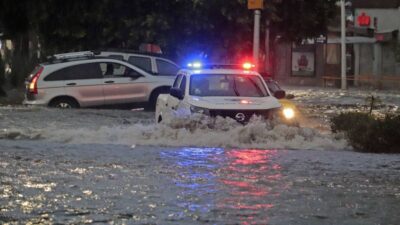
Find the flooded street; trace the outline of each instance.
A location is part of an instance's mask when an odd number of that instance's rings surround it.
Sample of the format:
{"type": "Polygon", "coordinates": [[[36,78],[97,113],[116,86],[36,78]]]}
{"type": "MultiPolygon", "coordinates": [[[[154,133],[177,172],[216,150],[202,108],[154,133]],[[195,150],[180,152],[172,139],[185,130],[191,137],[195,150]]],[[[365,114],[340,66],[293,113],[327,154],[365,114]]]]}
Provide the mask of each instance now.
{"type": "Polygon", "coordinates": [[[106,0],[0,0],[0,225],[306,225],[400,225],[400,0],[106,0]]]}
{"type": "Polygon", "coordinates": [[[67,145],[34,141],[16,141],[2,140],[0,144],[0,219],[1,223],[17,224],[22,223],[59,224],[88,223],[139,224],[364,224],[397,224],[400,219],[398,212],[400,208],[400,157],[388,155],[377,155],[348,152],[301,150],[270,150],[203,148],[189,148],[131,147],[115,145],[67,145]]]}
{"type": "MultiPolygon", "coordinates": [[[[313,126],[290,127],[282,125],[273,126],[262,121],[251,122],[245,126],[236,124],[229,120],[219,120],[211,128],[204,123],[179,120],[171,125],[154,125],[154,113],[140,111],[87,109],[65,110],[16,106],[0,106],[0,224],[240,224],[303,225],[322,224],[397,225],[400,220],[400,155],[358,153],[353,151],[342,137],[331,134],[324,123],[313,126]]],[[[327,110],[324,104],[319,107],[312,98],[298,94],[300,104],[309,105],[306,115],[324,121],[328,120],[327,115],[339,111],[333,102],[327,110]]],[[[363,97],[355,96],[351,103],[363,102],[363,97]]],[[[326,99],[330,99],[333,94],[328,92],[326,99]]],[[[346,106],[345,110],[353,110],[346,106]]]]}

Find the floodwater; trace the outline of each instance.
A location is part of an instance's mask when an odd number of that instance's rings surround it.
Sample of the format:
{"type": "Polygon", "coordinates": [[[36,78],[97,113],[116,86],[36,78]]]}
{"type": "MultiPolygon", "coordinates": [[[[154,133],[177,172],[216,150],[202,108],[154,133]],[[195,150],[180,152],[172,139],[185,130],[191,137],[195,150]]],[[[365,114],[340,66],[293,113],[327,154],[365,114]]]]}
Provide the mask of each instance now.
{"type": "Polygon", "coordinates": [[[379,160],[375,160],[376,155],[347,152],[300,150],[272,150],[205,148],[167,148],[138,146],[134,148],[116,145],[66,145],[33,141],[16,141],[2,140],[0,146],[0,222],[14,224],[26,223],[57,224],[105,223],[111,224],[364,224],[398,224],[400,205],[400,158],[387,155],[379,155],[379,160]]]}
{"type": "Polygon", "coordinates": [[[143,112],[96,110],[79,110],[63,111],[48,109],[12,108],[2,107],[0,111],[0,224],[244,224],[300,224],[304,225],[317,224],[399,224],[400,217],[400,155],[364,154],[351,151],[342,139],[308,128],[274,127],[258,122],[244,126],[237,126],[223,120],[215,129],[188,127],[180,122],[172,127],[158,126],[152,122],[154,114],[143,112]]]}

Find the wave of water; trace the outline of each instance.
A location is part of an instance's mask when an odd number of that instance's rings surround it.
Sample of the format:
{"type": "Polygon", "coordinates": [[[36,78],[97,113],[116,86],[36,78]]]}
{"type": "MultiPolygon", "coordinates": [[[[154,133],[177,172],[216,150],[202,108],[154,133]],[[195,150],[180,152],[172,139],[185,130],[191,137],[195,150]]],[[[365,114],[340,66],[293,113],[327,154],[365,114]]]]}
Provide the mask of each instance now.
{"type": "Polygon", "coordinates": [[[0,130],[0,139],[44,139],[57,142],[77,144],[117,144],[133,146],[139,145],[162,146],[170,146],[174,147],[185,146],[208,147],[243,148],[274,149],[311,149],[330,150],[345,149],[349,147],[343,138],[336,137],[331,134],[323,133],[316,129],[296,126],[292,126],[266,121],[259,118],[254,118],[247,125],[242,125],[231,119],[218,118],[213,120],[198,116],[190,118],[173,119],[169,124],[151,124],[139,123],[122,126],[103,126],[95,129],[91,128],[81,128],[71,129],[67,128],[59,129],[56,127],[49,127],[37,130],[7,129],[0,130]]]}

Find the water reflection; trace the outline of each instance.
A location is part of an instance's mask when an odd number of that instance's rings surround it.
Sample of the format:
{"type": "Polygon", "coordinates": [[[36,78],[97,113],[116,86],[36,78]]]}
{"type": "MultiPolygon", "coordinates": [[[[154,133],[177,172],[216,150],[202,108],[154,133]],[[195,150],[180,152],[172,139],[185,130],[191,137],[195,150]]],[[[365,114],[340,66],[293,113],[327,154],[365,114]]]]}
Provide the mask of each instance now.
{"type": "Polygon", "coordinates": [[[282,176],[280,172],[281,167],[272,160],[277,154],[277,151],[267,150],[244,149],[246,150],[233,150],[227,151],[225,155],[227,162],[220,172],[220,181],[224,186],[223,191],[228,195],[222,198],[217,207],[224,210],[229,209],[239,212],[238,217],[242,224],[268,224],[268,210],[274,207],[272,200],[272,196],[279,195],[279,190],[274,189],[277,183],[282,176]]]}
{"type": "Polygon", "coordinates": [[[208,195],[218,192],[216,187],[217,181],[215,175],[215,171],[217,171],[219,165],[213,162],[212,158],[217,157],[223,154],[224,150],[220,148],[184,148],[177,151],[169,151],[161,152],[161,155],[164,160],[173,161],[168,163],[170,163],[173,171],[170,174],[176,186],[182,189],[181,192],[182,196],[179,197],[180,201],[176,204],[191,212],[207,213],[211,211],[211,206],[215,204],[212,198],[207,198],[207,196],[202,196],[203,193],[208,195]]]}
{"type": "Polygon", "coordinates": [[[183,188],[181,202],[179,203],[180,207],[198,214],[198,216],[218,218],[224,217],[223,221],[229,221],[242,224],[268,224],[268,211],[275,206],[272,201],[280,193],[279,182],[281,178],[281,166],[273,161],[277,155],[277,151],[273,150],[242,149],[238,150],[230,150],[215,148],[185,148],[179,151],[167,152],[162,153],[163,158],[173,161],[175,173],[179,174],[174,178],[174,182],[178,187],[183,188]]]}

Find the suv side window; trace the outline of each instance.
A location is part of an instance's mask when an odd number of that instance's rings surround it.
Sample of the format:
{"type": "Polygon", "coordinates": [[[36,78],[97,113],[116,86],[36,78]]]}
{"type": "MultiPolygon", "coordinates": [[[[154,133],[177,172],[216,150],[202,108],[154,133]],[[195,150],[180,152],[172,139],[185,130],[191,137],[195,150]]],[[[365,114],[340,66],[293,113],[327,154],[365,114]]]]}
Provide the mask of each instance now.
{"type": "Polygon", "coordinates": [[[151,60],[152,59],[144,57],[136,56],[131,56],[128,58],[128,62],[150,73],[152,73],[151,60]]]}
{"type": "Polygon", "coordinates": [[[157,68],[158,72],[159,75],[174,76],[176,75],[179,69],[176,65],[167,61],[159,59],[156,59],[157,68]]]}
{"type": "Polygon", "coordinates": [[[54,72],[50,74],[44,78],[44,81],[56,81],[69,80],[90,79],[98,79],[103,77],[99,65],[96,63],[84,63],[86,64],[81,64],[67,67],[54,72]]]}
{"type": "Polygon", "coordinates": [[[142,75],[141,74],[134,70],[128,67],[117,63],[113,63],[109,62],[108,63],[104,62],[105,63],[99,63],[101,70],[102,75],[105,77],[135,77],[133,76],[139,77],[142,75]]]}
{"type": "Polygon", "coordinates": [[[124,60],[124,59],[123,55],[111,54],[113,55],[109,55],[108,57],[114,59],[120,60],[124,60]]]}
{"type": "Polygon", "coordinates": [[[69,72],[69,68],[65,68],[54,72],[50,74],[44,78],[44,81],[56,81],[69,80],[69,75],[68,77],[69,72]]]}

